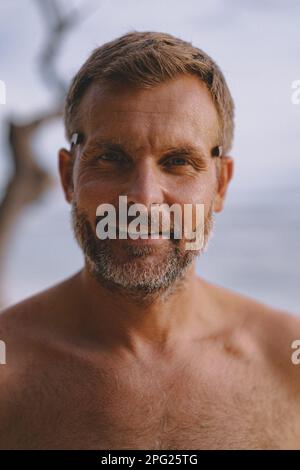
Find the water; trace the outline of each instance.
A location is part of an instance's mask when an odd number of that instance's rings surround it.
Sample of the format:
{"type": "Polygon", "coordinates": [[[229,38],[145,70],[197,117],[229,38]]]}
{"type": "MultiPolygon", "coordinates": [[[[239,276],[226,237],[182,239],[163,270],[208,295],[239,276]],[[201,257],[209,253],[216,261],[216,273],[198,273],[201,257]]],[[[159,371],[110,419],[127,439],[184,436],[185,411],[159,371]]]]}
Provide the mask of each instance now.
{"type": "MultiPolygon", "coordinates": [[[[197,272],[206,279],[275,307],[298,314],[300,310],[300,213],[299,209],[300,191],[293,187],[251,194],[236,193],[229,196],[223,212],[216,215],[214,233],[206,253],[197,261],[197,272]],[[274,194],[280,194],[280,198],[275,198],[274,194]]],[[[8,256],[5,283],[6,303],[10,304],[18,301],[67,277],[82,267],[83,260],[82,255],[74,239],[71,228],[69,208],[55,191],[49,194],[42,203],[27,210],[16,228],[8,256]]]]}

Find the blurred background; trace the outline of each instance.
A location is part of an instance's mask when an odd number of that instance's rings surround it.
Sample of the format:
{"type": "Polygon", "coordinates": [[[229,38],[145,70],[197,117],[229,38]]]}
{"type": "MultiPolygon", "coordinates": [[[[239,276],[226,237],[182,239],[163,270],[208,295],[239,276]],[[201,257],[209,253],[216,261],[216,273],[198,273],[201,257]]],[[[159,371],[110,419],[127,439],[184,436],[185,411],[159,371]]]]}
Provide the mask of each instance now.
{"type": "Polygon", "coordinates": [[[14,303],[66,278],[82,267],[83,258],[72,234],[69,209],[59,184],[57,166],[57,150],[66,144],[60,111],[64,94],[70,80],[94,48],[130,30],[148,30],[168,32],[188,41],[205,50],[223,70],[236,105],[236,121],[235,142],[231,154],[235,160],[235,173],[228,192],[224,211],[216,216],[215,230],[207,252],[198,261],[198,273],[208,280],[284,310],[300,315],[300,105],[292,103],[292,82],[300,79],[300,5],[299,1],[255,0],[248,1],[220,0],[199,1],[195,0],[0,0],[0,80],[6,84],[6,104],[0,104],[0,282],[2,307],[14,303]]]}

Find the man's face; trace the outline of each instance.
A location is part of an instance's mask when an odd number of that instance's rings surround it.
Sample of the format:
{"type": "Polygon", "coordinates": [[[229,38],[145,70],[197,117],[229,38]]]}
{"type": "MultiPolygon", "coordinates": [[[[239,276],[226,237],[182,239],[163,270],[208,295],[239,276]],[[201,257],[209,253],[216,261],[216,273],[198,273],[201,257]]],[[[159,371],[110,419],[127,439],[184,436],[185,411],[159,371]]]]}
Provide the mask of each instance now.
{"type": "Polygon", "coordinates": [[[211,96],[205,85],[193,76],[182,76],[148,90],[121,88],[108,89],[94,83],[85,94],[79,108],[80,125],[79,133],[83,135],[82,143],[74,147],[75,162],[72,173],[72,181],[67,177],[71,159],[69,152],[60,150],[60,172],[67,200],[72,204],[72,219],[76,237],[84,252],[87,264],[93,275],[100,281],[106,281],[127,290],[147,294],[166,289],[184,274],[197,255],[205,250],[213,225],[213,210],[220,210],[225,192],[224,183],[221,192],[218,186],[215,161],[211,154],[212,148],[220,144],[218,140],[218,118],[211,96]],[[183,208],[183,204],[204,204],[205,226],[204,246],[200,251],[185,250],[185,240],[169,239],[149,240],[113,239],[100,240],[96,234],[96,208],[103,203],[109,203],[115,206],[118,214],[119,195],[127,196],[128,204],[139,203],[147,207],[150,213],[151,206],[158,204],[178,204],[183,208]]]}

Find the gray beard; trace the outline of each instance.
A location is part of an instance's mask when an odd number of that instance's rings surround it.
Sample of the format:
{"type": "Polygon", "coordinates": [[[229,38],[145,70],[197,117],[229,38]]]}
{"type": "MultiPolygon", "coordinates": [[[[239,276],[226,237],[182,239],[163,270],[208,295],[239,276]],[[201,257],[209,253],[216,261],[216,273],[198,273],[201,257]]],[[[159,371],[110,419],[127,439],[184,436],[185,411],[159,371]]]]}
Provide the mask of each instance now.
{"type": "Polygon", "coordinates": [[[200,250],[186,250],[180,246],[180,240],[172,239],[161,250],[161,256],[158,263],[146,263],[146,256],[156,252],[156,248],[152,246],[134,246],[124,244],[123,248],[126,255],[126,262],[121,262],[114,252],[112,244],[117,240],[100,240],[93,229],[86,213],[78,209],[77,203],[73,201],[71,211],[72,223],[75,237],[84,254],[87,267],[91,275],[103,286],[112,291],[118,291],[136,301],[150,301],[159,295],[169,296],[175,290],[179,289],[183,283],[186,272],[196,258],[207,250],[208,242],[213,232],[214,220],[212,205],[205,220],[204,233],[204,244],[200,250]]]}

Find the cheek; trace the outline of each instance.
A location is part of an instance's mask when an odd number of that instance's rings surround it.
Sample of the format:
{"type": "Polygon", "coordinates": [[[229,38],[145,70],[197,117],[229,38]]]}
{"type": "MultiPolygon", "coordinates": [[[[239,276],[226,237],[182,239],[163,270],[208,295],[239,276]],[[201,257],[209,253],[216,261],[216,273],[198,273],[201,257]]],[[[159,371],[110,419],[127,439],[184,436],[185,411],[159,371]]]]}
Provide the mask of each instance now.
{"type": "Polygon", "coordinates": [[[98,206],[102,203],[112,203],[118,196],[118,192],[114,189],[112,185],[100,180],[100,179],[95,177],[95,173],[86,171],[80,171],[80,168],[74,180],[74,196],[77,203],[82,209],[88,212],[92,211],[94,216],[96,214],[96,210],[98,206]]]}
{"type": "Polygon", "coordinates": [[[204,212],[205,218],[208,214],[210,209],[213,202],[215,196],[216,184],[216,180],[213,173],[212,173],[205,178],[192,181],[187,185],[180,188],[177,194],[177,199],[186,204],[191,204],[193,207],[193,221],[196,217],[196,212],[195,208],[196,204],[204,204],[204,212]]]}
{"type": "Polygon", "coordinates": [[[213,200],[211,196],[206,198],[202,198],[196,201],[195,200],[191,202],[192,208],[187,211],[188,215],[186,219],[184,219],[184,223],[187,228],[194,230],[199,224],[204,222],[207,218],[211,208],[213,200]]]}

